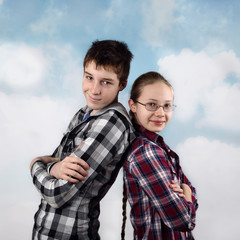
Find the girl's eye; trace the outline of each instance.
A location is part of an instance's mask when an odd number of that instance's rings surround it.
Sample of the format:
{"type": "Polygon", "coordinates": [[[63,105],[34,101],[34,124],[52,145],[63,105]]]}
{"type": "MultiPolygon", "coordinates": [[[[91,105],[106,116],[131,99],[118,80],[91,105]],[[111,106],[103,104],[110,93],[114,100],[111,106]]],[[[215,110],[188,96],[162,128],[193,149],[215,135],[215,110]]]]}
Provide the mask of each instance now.
{"type": "Polygon", "coordinates": [[[154,103],[147,103],[148,106],[153,107],[157,105],[154,103]]]}
{"type": "Polygon", "coordinates": [[[171,104],[165,104],[164,107],[168,108],[172,106],[171,104]]]}
{"type": "Polygon", "coordinates": [[[172,108],[172,104],[165,104],[164,107],[164,109],[171,109],[172,108]]]}
{"type": "Polygon", "coordinates": [[[146,103],[146,109],[151,111],[155,111],[157,109],[157,105],[154,103],[146,103]]]}

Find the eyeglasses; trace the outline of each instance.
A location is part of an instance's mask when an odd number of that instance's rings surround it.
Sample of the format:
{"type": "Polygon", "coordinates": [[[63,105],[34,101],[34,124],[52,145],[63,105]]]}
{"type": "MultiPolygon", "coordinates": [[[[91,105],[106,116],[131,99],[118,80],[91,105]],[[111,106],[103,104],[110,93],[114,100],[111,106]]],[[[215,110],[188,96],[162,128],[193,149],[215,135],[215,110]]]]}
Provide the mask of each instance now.
{"type": "Polygon", "coordinates": [[[144,108],[149,111],[153,112],[157,111],[160,107],[162,107],[164,112],[169,112],[173,111],[176,107],[177,106],[172,104],[158,105],[154,103],[148,103],[144,104],[138,101],[135,101],[138,103],[146,107],[144,108]]]}

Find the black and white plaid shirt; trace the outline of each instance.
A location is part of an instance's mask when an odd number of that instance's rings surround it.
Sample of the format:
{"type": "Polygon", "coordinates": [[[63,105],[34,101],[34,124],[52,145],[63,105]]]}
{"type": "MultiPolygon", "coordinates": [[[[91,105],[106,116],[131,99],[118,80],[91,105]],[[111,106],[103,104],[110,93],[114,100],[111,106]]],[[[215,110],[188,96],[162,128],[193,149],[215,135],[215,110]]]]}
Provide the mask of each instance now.
{"type": "Polygon", "coordinates": [[[70,123],[67,131],[58,147],[54,152],[53,157],[60,157],[61,160],[72,153],[86,161],[89,165],[88,175],[84,181],[74,184],[68,182],[64,180],[54,178],[48,173],[46,165],[41,162],[36,162],[33,166],[31,172],[33,179],[33,183],[41,194],[42,198],[41,203],[37,212],[34,217],[35,221],[32,239],[65,239],[81,239],[85,240],[90,239],[100,239],[98,233],[99,223],[98,219],[100,211],[99,207],[99,203],[111,186],[115,180],[123,161],[122,155],[135,137],[133,129],[127,114],[123,106],[119,103],[115,103],[99,111],[94,115],[90,116],[85,120],[83,120],[90,109],[87,106],[79,110],[70,123]],[[81,142],[81,148],[74,151],[81,142]]]}

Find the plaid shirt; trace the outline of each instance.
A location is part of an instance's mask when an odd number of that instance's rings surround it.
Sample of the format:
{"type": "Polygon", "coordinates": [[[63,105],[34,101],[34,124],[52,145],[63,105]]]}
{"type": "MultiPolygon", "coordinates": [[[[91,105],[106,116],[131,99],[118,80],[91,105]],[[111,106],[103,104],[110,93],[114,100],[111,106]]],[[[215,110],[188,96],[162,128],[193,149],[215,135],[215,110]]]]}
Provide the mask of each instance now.
{"type": "Polygon", "coordinates": [[[124,177],[128,198],[131,208],[131,220],[134,230],[134,239],[149,240],[170,240],[193,239],[191,231],[195,226],[195,212],[198,206],[196,196],[196,191],[184,174],[179,164],[179,160],[178,155],[169,148],[164,142],[162,137],[139,126],[136,126],[139,134],[130,148],[126,162],[124,164],[124,177]],[[193,202],[188,202],[183,198],[179,197],[169,186],[172,180],[177,180],[179,184],[185,183],[192,189],[192,198],[193,202]]]}
{"type": "Polygon", "coordinates": [[[41,203],[37,212],[34,217],[35,221],[32,239],[65,239],[63,240],[72,239],[100,239],[98,232],[99,224],[98,217],[100,212],[99,203],[111,186],[115,180],[119,170],[123,163],[122,159],[122,155],[126,150],[129,144],[135,136],[129,118],[124,108],[121,104],[117,103],[99,111],[94,115],[90,116],[85,120],[83,120],[90,109],[87,107],[80,109],[71,122],[68,129],[59,146],[54,152],[53,157],[60,157],[61,160],[72,153],[86,161],[89,165],[88,175],[85,180],[76,184],[73,184],[64,180],[54,178],[47,171],[48,166],[39,161],[34,164],[31,171],[33,182],[36,187],[41,194],[42,198],[41,203]],[[80,143],[82,143],[81,148],[74,151],[80,143]]]}

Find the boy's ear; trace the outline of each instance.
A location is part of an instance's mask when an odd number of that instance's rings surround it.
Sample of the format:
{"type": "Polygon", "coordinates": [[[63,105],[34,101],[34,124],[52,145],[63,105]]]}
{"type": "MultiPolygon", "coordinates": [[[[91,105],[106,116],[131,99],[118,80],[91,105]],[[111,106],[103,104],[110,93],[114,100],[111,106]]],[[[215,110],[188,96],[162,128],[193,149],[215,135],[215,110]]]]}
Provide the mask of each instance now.
{"type": "Polygon", "coordinates": [[[121,83],[120,82],[120,87],[119,91],[122,91],[124,88],[125,90],[125,88],[127,85],[127,80],[125,81],[121,83]]]}
{"type": "Polygon", "coordinates": [[[128,102],[130,110],[134,113],[136,112],[136,106],[135,102],[131,99],[129,99],[128,102]]]}

